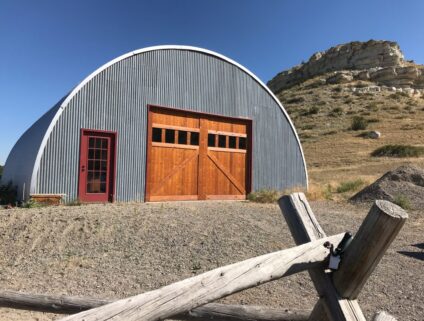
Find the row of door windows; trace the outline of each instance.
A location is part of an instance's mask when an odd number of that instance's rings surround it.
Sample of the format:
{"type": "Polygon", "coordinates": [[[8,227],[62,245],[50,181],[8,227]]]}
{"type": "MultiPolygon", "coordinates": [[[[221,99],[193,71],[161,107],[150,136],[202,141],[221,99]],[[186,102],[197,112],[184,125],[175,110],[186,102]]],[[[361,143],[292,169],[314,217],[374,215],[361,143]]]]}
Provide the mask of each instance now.
{"type": "Polygon", "coordinates": [[[173,144],[191,145],[198,146],[199,144],[199,133],[197,132],[181,130],[170,129],[162,128],[157,128],[153,127],[152,134],[152,141],[157,142],[173,144]]]}
{"type": "Polygon", "coordinates": [[[221,148],[238,149],[246,150],[246,137],[233,136],[231,135],[213,134],[209,133],[208,136],[208,147],[217,147],[221,148]]]}
{"type": "MultiPolygon", "coordinates": [[[[154,142],[172,144],[190,145],[199,146],[199,132],[162,128],[152,127],[152,141],[154,142]]],[[[208,147],[214,147],[247,150],[247,141],[246,137],[242,137],[238,136],[209,133],[208,134],[208,147]]]]}

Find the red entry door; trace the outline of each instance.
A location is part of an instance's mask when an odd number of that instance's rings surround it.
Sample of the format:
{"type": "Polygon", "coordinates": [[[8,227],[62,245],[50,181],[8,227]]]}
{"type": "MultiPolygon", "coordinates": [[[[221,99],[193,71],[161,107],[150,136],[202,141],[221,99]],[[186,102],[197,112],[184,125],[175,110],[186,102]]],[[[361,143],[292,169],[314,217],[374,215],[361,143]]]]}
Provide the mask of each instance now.
{"type": "Polygon", "coordinates": [[[114,198],[115,159],[116,139],[116,133],[112,132],[96,131],[83,129],[81,132],[80,159],[79,170],[79,199],[84,202],[112,202],[114,198]]]}

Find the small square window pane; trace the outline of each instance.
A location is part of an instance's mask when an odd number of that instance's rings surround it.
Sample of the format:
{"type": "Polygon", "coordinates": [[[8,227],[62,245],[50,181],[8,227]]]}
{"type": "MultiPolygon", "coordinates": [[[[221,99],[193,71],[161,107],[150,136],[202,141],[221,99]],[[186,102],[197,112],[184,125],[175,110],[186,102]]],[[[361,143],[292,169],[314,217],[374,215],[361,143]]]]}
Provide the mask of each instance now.
{"type": "Polygon", "coordinates": [[[101,153],[101,159],[103,160],[107,160],[107,150],[102,150],[101,153]]]}
{"type": "Polygon", "coordinates": [[[97,148],[101,148],[101,143],[103,139],[99,138],[96,139],[95,147],[97,148]]]}
{"type": "Polygon", "coordinates": [[[102,143],[102,147],[103,149],[107,149],[108,147],[108,140],[107,139],[103,139],[102,143]]]}
{"type": "Polygon", "coordinates": [[[246,138],[244,137],[240,137],[239,140],[239,149],[244,149],[244,150],[248,149],[246,147],[246,138]]]}
{"type": "Polygon", "coordinates": [[[190,145],[194,145],[198,146],[199,144],[199,133],[197,132],[191,132],[190,143],[190,145]]]}
{"type": "Polygon", "coordinates": [[[224,135],[219,135],[218,138],[218,147],[222,148],[226,148],[226,136],[224,135]]]}
{"type": "Polygon", "coordinates": [[[100,163],[102,162],[98,161],[95,161],[94,164],[94,169],[96,170],[100,170],[100,163]]]}
{"type": "Polygon", "coordinates": [[[229,136],[229,148],[234,149],[236,148],[236,137],[234,136],[229,136]]]}
{"type": "Polygon", "coordinates": [[[101,183],[100,186],[100,191],[101,193],[105,193],[106,191],[106,183],[101,183]]]}
{"type": "Polygon", "coordinates": [[[94,159],[94,150],[93,149],[89,149],[88,156],[89,159],[94,159]]]}
{"type": "Polygon", "coordinates": [[[92,148],[95,146],[95,138],[91,138],[93,137],[89,138],[89,147],[92,148]]]}
{"type": "Polygon", "coordinates": [[[162,129],[160,128],[153,128],[152,133],[152,141],[155,142],[161,142],[162,129]]]}
{"type": "Polygon", "coordinates": [[[181,129],[178,133],[178,144],[187,144],[187,131],[181,131],[181,129]]]}
{"type": "Polygon", "coordinates": [[[213,134],[208,134],[208,146],[211,147],[215,147],[215,136],[217,135],[213,134]]]}
{"type": "Polygon", "coordinates": [[[165,132],[165,142],[167,143],[171,143],[171,144],[175,143],[175,130],[170,129],[166,129],[165,132]]]}
{"type": "Polygon", "coordinates": [[[90,160],[89,162],[88,160],[88,170],[93,170],[94,168],[94,161],[90,160]]]}
{"type": "Polygon", "coordinates": [[[95,159],[100,159],[101,157],[101,151],[99,150],[94,150],[95,152],[95,159]]]}

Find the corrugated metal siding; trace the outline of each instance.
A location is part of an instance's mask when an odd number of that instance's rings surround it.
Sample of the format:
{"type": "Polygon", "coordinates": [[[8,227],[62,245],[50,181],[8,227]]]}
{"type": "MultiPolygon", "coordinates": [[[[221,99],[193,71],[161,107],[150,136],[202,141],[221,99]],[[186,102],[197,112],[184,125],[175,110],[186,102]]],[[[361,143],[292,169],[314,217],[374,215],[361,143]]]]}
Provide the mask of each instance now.
{"type": "Polygon", "coordinates": [[[29,198],[32,174],[36,157],[45,133],[64,98],[59,102],[40,118],[21,136],[12,149],[6,161],[2,178],[1,183],[6,185],[10,180],[17,188],[18,200],[25,200],[29,198]]]}
{"type": "Polygon", "coordinates": [[[266,188],[284,189],[289,187],[306,185],[306,174],[299,146],[292,130],[282,111],[270,95],[250,76],[235,66],[218,58],[202,53],[185,50],[158,50],[135,55],[120,61],[99,73],[81,89],[64,110],[52,132],[41,160],[36,189],[36,193],[65,193],[69,200],[77,198],[80,128],[118,131],[118,139],[116,189],[116,201],[144,201],[145,179],[147,105],[151,104],[235,117],[253,118],[253,189],[266,188]]]}

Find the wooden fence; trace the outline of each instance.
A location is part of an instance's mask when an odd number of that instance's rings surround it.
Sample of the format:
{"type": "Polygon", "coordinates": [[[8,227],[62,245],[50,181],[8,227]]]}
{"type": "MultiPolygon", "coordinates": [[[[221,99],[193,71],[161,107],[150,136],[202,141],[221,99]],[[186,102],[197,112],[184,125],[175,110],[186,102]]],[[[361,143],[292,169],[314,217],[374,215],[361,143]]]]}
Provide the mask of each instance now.
{"type": "MultiPolygon", "coordinates": [[[[34,295],[9,291],[0,292],[0,306],[72,314],[60,320],[98,321],[103,320],[136,320],[153,321],[166,319],[235,321],[239,320],[282,321],[294,320],[329,321],[362,321],[366,320],[356,299],[368,278],[403,225],[408,216],[406,212],[398,206],[386,201],[376,201],[350,244],[343,253],[339,268],[335,270],[328,270],[328,259],[331,254],[329,244],[336,248],[344,237],[344,233],[331,236],[327,236],[316,219],[303,193],[295,193],[279,199],[279,204],[297,246],[257,257],[215,269],[152,291],[116,301],[87,298],[57,297],[42,295],[34,295]],[[308,271],[317,291],[319,298],[312,310],[292,311],[284,309],[273,309],[262,307],[229,305],[209,303],[240,291],[305,270],[308,271]]],[[[379,312],[374,316],[373,321],[394,321],[393,317],[383,312],[379,312]]]]}

